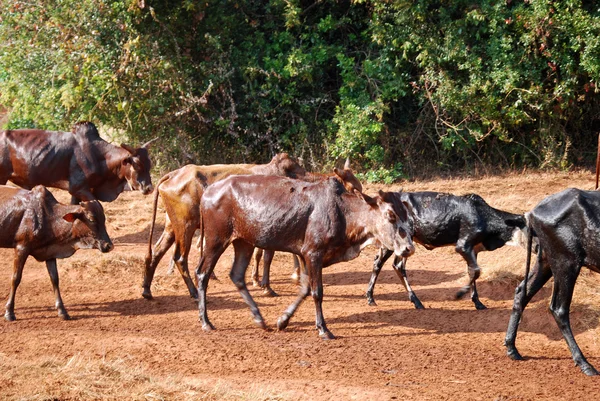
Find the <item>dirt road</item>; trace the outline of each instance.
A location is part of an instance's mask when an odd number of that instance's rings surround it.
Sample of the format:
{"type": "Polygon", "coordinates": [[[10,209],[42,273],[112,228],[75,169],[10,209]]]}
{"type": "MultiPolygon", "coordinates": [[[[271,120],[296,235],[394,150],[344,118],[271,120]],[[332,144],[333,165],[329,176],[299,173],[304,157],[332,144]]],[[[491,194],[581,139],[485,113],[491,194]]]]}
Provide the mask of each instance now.
{"type": "MultiPolygon", "coordinates": [[[[151,197],[126,192],[116,202],[105,204],[109,232],[117,248],[105,256],[96,251],[80,251],[71,258],[59,262],[62,295],[73,321],[61,321],[56,315],[50,281],[44,265],[29,259],[16,300],[17,323],[0,322],[0,397],[16,399],[80,398],[90,394],[73,390],[56,393],[60,380],[17,367],[36,366],[43,372],[48,360],[62,370],[74,356],[89,362],[123,361],[131,370],[140,368],[152,379],[194,384],[209,391],[227,389],[226,393],[213,392],[213,398],[307,400],[405,400],[480,399],[487,400],[594,399],[600,395],[600,379],[586,377],[574,365],[566,345],[548,309],[551,283],[536,296],[525,312],[516,345],[527,360],[517,363],[508,358],[502,345],[516,284],[524,271],[524,249],[508,247],[479,255],[483,271],[478,294],[489,309],[477,312],[468,298],[454,301],[454,294],[467,280],[465,262],[450,248],[428,251],[419,246],[406,267],[412,286],[427,309],[415,310],[390,265],[384,267],[374,294],[379,306],[369,307],[364,296],[376,249],[367,247],[357,259],[327,268],[324,272],[324,313],[329,329],[338,337],[334,341],[320,341],[314,327],[314,305],[310,298],[303,304],[285,332],[263,331],[253,325],[250,313],[228,276],[232,250],[226,252],[215,271],[221,281],[210,281],[208,312],[217,330],[207,334],[200,329],[196,304],[189,298],[180,275],[166,276],[167,258],[160,263],[153,289],[154,302],[141,298],[141,277],[151,214],[151,197]]],[[[587,172],[517,175],[479,179],[440,180],[402,184],[404,190],[430,190],[480,194],[494,207],[522,213],[534,207],[545,196],[571,186],[587,189],[593,188],[593,173],[587,172]]],[[[571,319],[578,343],[592,364],[600,369],[600,276],[585,273],[577,286],[571,319]]],[[[273,287],[281,297],[265,298],[257,288],[251,290],[268,324],[273,328],[278,317],[296,296],[297,290],[290,280],[292,256],[276,254],[272,270],[273,287]]],[[[7,298],[12,265],[12,249],[0,250],[0,296],[7,298]]],[[[113,379],[124,390],[106,396],[101,389],[92,398],[161,398],[152,394],[128,393],[128,379],[122,373],[113,379]]],[[[170,389],[166,399],[197,399],[198,393],[170,389]]],[[[195,249],[189,259],[192,269],[199,255],[195,249]]],[[[367,194],[383,187],[367,186],[367,194]]],[[[399,190],[400,184],[385,189],[399,190]]]]}

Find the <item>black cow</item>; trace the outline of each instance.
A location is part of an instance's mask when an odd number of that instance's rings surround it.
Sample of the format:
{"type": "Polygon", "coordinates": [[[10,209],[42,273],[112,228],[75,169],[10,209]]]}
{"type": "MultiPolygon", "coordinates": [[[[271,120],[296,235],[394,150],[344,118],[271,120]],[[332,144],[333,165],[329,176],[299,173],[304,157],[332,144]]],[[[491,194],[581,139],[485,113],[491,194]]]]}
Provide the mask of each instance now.
{"type": "Polygon", "coordinates": [[[528,230],[527,260],[525,278],[516,289],[512,312],[505,339],[508,356],[515,360],[523,359],[516,348],[515,343],[519,322],[524,309],[532,298],[550,278],[554,276],[554,285],[550,309],[566,341],[576,365],[587,375],[598,375],[598,371],[585,359],[574,338],[570,325],[569,313],[575,282],[583,265],[600,274],[600,192],[586,191],[576,189],[569,189],[547,197],[526,215],[528,230]],[[529,271],[532,249],[532,243],[537,240],[537,261],[530,275],[529,271]]]}
{"type": "Polygon", "coordinates": [[[133,148],[127,145],[115,146],[101,139],[93,122],[78,122],[73,127],[72,132],[62,132],[33,129],[7,130],[0,133],[0,185],[10,181],[24,188],[30,189],[37,185],[42,185],[67,190],[72,196],[72,203],[75,204],[82,200],[88,201],[92,200],[111,201],[115,200],[128,184],[131,189],[141,191],[144,195],[153,191],[150,174],[151,164],[148,154],[148,148],[152,140],[138,148],[133,148]]]}
{"type": "MultiPolygon", "coordinates": [[[[459,290],[456,297],[461,298],[472,288],[472,299],[477,309],[486,309],[485,305],[479,300],[475,282],[480,274],[480,268],[477,262],[477,254],[482,250],[492,251],[503,246],[525,227],[524,215],[510,213],[496,209],[488,205],[480,196],[473,194],[458,196],[446,193],[430,192],[400,192],[394,194],[397,202],[409,205],[410,212],[408,222],[412,232],[413,240],[429,250],[442,246],[455,245],[455,249],[467,263],[469,278],[469,284],[459,290]]],[[[373,295],[374,286],[381,268],[393,252],[382,247],[375,259],[373,270],[366,296],[370,305],[376,305],[373,295]]],[[[409,284],[405,273],[406,259],[395,256],[393,267],[407,290],[410,299],[418,310],[424,308],[409,284]]]]}

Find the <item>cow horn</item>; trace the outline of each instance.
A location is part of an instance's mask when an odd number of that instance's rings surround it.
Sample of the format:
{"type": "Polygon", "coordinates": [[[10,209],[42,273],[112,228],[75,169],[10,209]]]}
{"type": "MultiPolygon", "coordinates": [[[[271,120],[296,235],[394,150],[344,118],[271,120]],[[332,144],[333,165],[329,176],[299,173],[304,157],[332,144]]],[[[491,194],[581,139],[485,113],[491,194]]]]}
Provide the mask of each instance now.
{"type": "Polygon", "coordinates": [[[345,170],[349,170],[350,168],[350,161],[349,157],[347,157],[345,162],[344,167],[345,170]]]}
{"type": "Polygon", "coordinates": [[[157,137],[145,143],[140,147],[144,148],[149,148],[149,147],[151,144],[159,139],[159,137],[157,137]]]}

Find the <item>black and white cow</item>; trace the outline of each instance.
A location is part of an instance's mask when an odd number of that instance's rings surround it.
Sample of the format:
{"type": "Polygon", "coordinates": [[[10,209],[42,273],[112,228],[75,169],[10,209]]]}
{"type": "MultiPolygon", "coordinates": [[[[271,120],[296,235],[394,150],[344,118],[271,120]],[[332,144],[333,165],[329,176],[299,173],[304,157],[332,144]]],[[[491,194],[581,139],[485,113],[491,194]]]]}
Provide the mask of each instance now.
{"type": "Polygon", "coordinates": [[[523,311],[532,298],[550,278],[554,276],[554,285],[550,309],[566,341],[576,365],[587,375],[598,375],[598,371],[585,359],[574,338],[570,325],[569,313],[575,282],[583,265],[600,274],[600,192],[568,189],[543,199],[531,212],[525,214],[529,231],[526,269],[525,278],[516,289],[512,312],[505,339],[508,356],[515,360],[523,359],[516,348],[515,343],[518,327],[523,311]],[[529,275],[532,245],[537,239],[537,262],[529,275]]]}
{"type": "MultiPolygon", "coordinates": [[[[476,287],[476,280],[480,274],[480,268],[477,262],[477,253],[484,250],[490,251],[500,248],[513,239],[525,226],[524,215],[514,214],[496,209],[488,205],[480,196],[473,194],[461,196],[435,192],[399,192],[394,194],[396,201],[408,206],[410,211],[408,222],[413,234],[413,240],[429,250],[444,246],[455,245],[455,249],[467,262],[469,278],[469,283],[458,291],[456,297],[461,299],[471,288],[472,292],[471,298],[477,309],[486,309],[485,305],[479,300],[476,287]]],[[[374,266],[366,296],[370,305],[376,305],[373,295],[375,283],[383,265],[393,252],[382,247],[374,262],[374,266]]],[[[395,257],[393,267],[408,292],[409,298],[418,310],[424,308],[411,288],[406,276],[406,258],[395,257]]]]}

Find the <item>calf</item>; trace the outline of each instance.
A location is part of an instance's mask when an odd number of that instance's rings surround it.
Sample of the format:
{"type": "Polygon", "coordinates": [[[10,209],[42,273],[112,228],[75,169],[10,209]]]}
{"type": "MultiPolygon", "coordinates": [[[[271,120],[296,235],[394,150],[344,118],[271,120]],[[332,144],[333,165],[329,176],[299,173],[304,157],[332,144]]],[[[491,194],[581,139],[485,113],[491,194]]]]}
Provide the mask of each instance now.
{"type": "Polygon", "coordinates": [[[550,278],[554,278],[553,291],[550,306],[550,310],[567,343],[576,364],[587,375],[597,375],[598,371],[586,360],[575,340],[570,325],[569,312],[575,283],[583,265],[600,274],[600,193],[595,191],[585,191],[577,189],[569,189],[547,197],[530,212],[526,214],[528,229],[527,261],[524,279],[516,289],[512,312],[508,326],[505,340],[508,356],[515,360],[523,359],[516,348],[515,343],[518,327],[523,311],[532,298],[550,278]],[[537,239],[537,261],[529,275],[533,238],[537,239]]]}
{"type": "Polygon", "coordinates": [[[59,317],[69,320],[69,316],[63,304],[59,289],[59,280],[56,259],[67,258],[79,249],[97,248],[102,252],[109,252],[114,247],[105,229],[105,217],[102,207],[98,201],[83,202],[79,205],[64,205],[58,202],[44,186],[36,186],[31,191],[0,185],[0,248],[15,248],[15,254],[11,287],[5,313],[5,320],[15,321],[14,306],[16,290],[21,280],[23,268],[29,255],[40,261],[45,261],[54,290],[59,317]]]}
{"type": "MultiPolygon", "coordinates": [[[[468,264],[469,283],[458,291],[456,297],[461,299],[471,288],[472,292],[471,298],[477,309],[486,309],[485,305],[479,300],[476,285],[476,281],[480,274],[480,268],[477,262],[477,253],[484,250],[490,251],[500,248],[515,237],[525,226],[524,216],[499,210],[488,205],[480,196],[473,194],[461,196],[434,192],[400,192],[393,195],[397,202],[403,202],[409,206],[409,224],[414,241],[421,244],[428,250],[443,246],[454,245],[456,250],[468,264]]],[[[382,266],[393,253],[388,248],[381,248],[374,262],[374,266],[366,296],[370,305],[376,305],[373,295],[374,286],[382,266]]],[[[406,259],[396,256],[392,265],[408,293],[410,299],[418,310],[424,308],[411,288],[406,276],[406,259]]]]}
{"type": "Polygon", "coordinates": [[[235,255],[230,277],[250,308],[256,323],[262,327],[266,326],[257,306],[246,288],[245,273],[255,247],[276,251],[290,252],[300,256],[305,266],[301,280],[302,286],[299,296],[277,321],[278,329],[283,330],[302,301],[311,290],[316,308],[316,324],[320,336],[325,339],[333,338],[324,321],[321,304],[323,295],[322,278],[322,268],[336,263],[353,259],[358,256],[363,247],[372,243],[394,250],[397,255],[408,256],[414,252],[414,247],[405,225],[406,209],[395,208],[388,193],[381,192],[374,199],[358,192],[359,196],[347,193],[342,183],[334,178],[314,183],[273,176],[235,176],[214,184],[207,188],[201,202],[201,212],[203,219],[202,236],[205,236],[205,248],[196,272],[198,276],[199,312],[203,330],[215,329],[208,319],[206,308],[206,292],[210,276],[219,258],[229,245],[233,243],[235,255]]]}
{"type": "Polygon", "coordinates": [[[172,258],[181,274],[188,288],[191,297],[197,298],[197,291],[188,271],[188,258],[194,233],[201,225],[199,207],[201,198],[206,187],[231,175],[248,175],[252,174],[289,176],[294,178],[304,176],[305,170],[285,152],[274,156],[270,163],[261,165],[248,164],[199,166],[193,165],[188,165],[169,173],[162,177],[156,186],[152,221],[142,285],[143,289],[142,296],[147,299],[152,299],[151,285],[156,268],[161,259],[171,246],[175,243],[175,249],[172,258]],[[152,236],[154,228],[159,194],[163,202],[166,212],[166,221],[164,230],[153,249],[152,236]]]}
{"type": "Polygon", "coordinates": [[[81,200],[91,200],[114,201],[127,185],[134,190],[139,190],[145,195],[153,192],[150,174],[151,164],[148,154],[148,149],[151,141],[138,148],[133,148],[127,145],[115,146],[101,139],[93,122],[78,122],[73,127],[72,132],[62,132],[31,129],[9,130],[0,132],[0,185],[10,181],[24,188],[30,189],[37,184],[67,190],[72,196],[72,203],[76,204],[81,200]]]}

